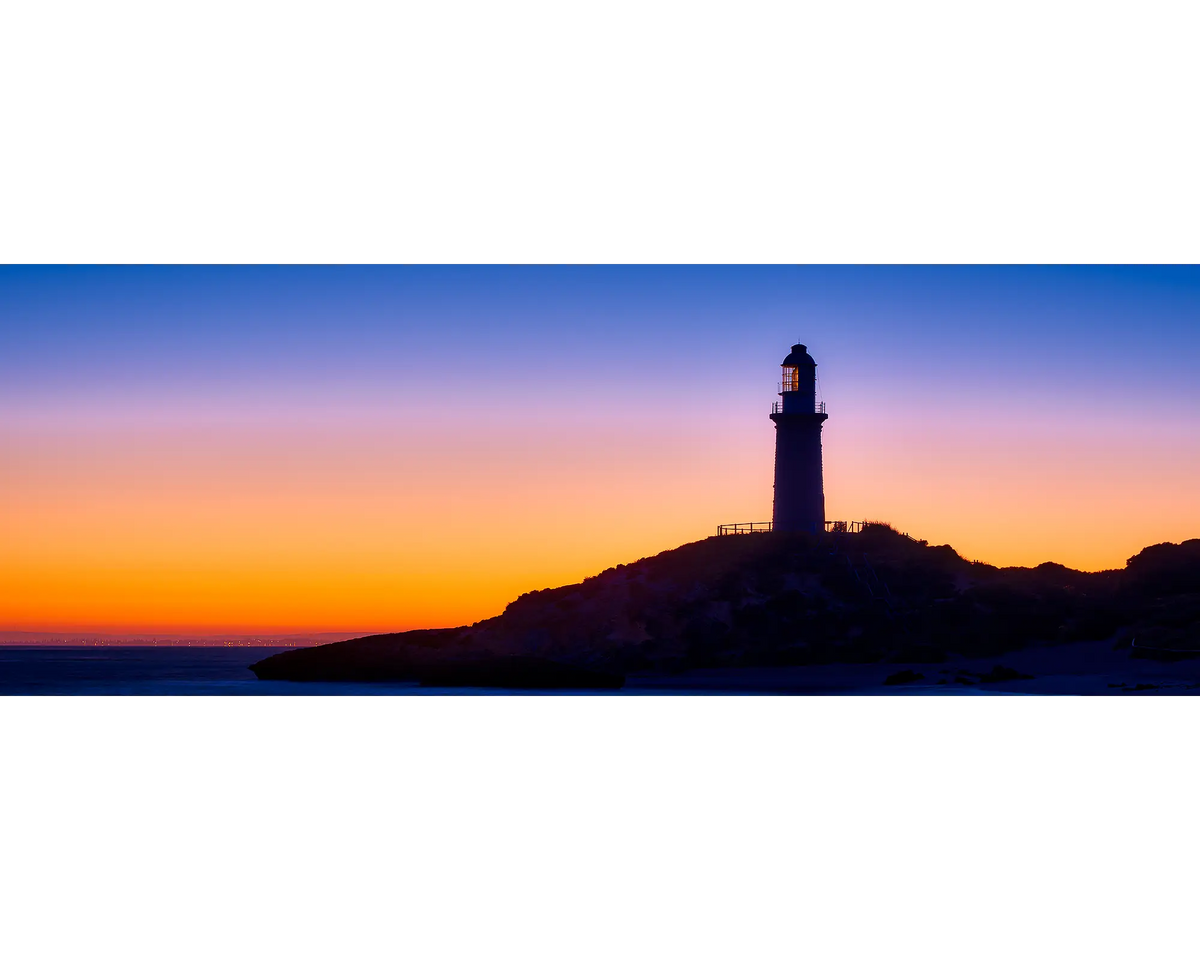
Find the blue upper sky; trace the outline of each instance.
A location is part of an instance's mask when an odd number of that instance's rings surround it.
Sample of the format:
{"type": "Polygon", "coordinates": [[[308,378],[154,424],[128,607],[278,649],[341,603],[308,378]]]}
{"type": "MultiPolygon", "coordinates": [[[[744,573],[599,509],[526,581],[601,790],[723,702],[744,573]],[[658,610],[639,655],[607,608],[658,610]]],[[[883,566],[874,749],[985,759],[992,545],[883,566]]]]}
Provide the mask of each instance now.
{"type": "Polygon", "coordinates": [[[301,404],[486,395],[534,404],[657,402],[686,397],[698,403],[754,391],[769,399],[774,369],[793,340],[805,341],[820,363],[827,400],[849,395],[979,403],[1166,404],[1196,416],[1200,399],[1195,373],[1200,357],[1200,269],[1188,267],[690,267],[92,267],[8,267],[0,270],[0,400],[4,405],[223,404],[256,396],[301,404]]]}

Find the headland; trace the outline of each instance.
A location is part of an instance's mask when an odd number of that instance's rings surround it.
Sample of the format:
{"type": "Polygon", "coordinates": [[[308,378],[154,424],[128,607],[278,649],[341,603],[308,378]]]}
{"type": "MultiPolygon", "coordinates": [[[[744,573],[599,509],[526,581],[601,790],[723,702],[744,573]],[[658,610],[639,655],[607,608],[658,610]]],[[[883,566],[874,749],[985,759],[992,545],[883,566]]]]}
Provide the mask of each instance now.
{"type": "Polygon", "coordinates": [[[467,626],[364,637],[276,654],[250,667],[261,680],[417,682],[427,686],[571,690],[648,689],[685,692],[852,693],[1004,691],[1015,693],[1200,692],[1200,540],[1147,547],[1121,569],[1087,574],[1051,562],[1032,568],[1001,568],[964,559],[948,545],[930,547],[877,522],[854,533],[774,533],[709,538],[602,572],[581,582],[518,596],[499,616],[467,626]]]}

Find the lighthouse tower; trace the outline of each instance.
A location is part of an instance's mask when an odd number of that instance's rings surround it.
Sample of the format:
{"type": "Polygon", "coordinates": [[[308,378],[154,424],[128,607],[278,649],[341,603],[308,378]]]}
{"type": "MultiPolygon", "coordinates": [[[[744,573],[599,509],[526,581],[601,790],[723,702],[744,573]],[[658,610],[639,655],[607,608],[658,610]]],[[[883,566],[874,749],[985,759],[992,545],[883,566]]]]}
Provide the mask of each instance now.
{"type": "Polygon", "coordinates": [[[781,400],[774,403],[771,418],[776,428],[773,529],[782,532],[823,532],[825,522],[821,438],[822,425],[827,418],[823,403],[816,403],[816,364],[803,344],[796,344],[782,363],[782,379],[779,392],[781,400]]]}

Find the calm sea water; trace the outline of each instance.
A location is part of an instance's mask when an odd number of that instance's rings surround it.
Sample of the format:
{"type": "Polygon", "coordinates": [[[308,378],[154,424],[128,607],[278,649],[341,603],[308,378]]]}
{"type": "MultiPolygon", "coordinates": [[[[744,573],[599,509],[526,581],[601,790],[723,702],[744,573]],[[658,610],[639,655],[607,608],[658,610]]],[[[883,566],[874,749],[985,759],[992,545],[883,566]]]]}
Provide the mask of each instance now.
{"type": "Polygon", "coordinates": [[[495,689],[422,687],[415,683],[376,683],[260,681],[249,669],[250,664],[290,647],[24,647],[0,645],[0,696],[57,695],[203,695],[363,696],[380,695],[616,695],[841,694],[845,693],[967,695],[999,693],[1052,692],[1106,693],[1105,677],[1091,679],[1091,689],[1063,690],[1061,680],[1053,689],[1035,690],[1033,680],[1009,686],[1017,689],[963,687],[959,685],[896,687],[880,686],[884,677],[895,665],[836,665],[811,668],[748,669],[733,671],[697,671],[678,677],[631,677],[621,691],[511,691],[495,689]]]}
{"type": "Polygon", "coordinates": [[[339,698],[478,697],[627,697],[656,696],[679,697],[736,697],[779,696],[762,691],[686,690],[643,688],[606,691],[557,690],[492,690],[477,688],[426,688],[414,683],[291,683],[286,680],[258,680],[248,666],[286,648],[254,647],[0,647],[0,698],[72,697],[81,698],[160,697],[205,700],[233,698],[339,698]]]}
{"type": "MultiPolygon", "coordinates": [[[[250,665],[285,648],[241,647],[0,647],[0,697],[241,697],[288,696],[286,689],[299,684],[262,683],[250,671],[250,665]],[[282,691],[267,691],[268,686],[281,686],[282,691]]],[[[301,696],[338,696],[332,692],[300,691],[301,696]]]]}

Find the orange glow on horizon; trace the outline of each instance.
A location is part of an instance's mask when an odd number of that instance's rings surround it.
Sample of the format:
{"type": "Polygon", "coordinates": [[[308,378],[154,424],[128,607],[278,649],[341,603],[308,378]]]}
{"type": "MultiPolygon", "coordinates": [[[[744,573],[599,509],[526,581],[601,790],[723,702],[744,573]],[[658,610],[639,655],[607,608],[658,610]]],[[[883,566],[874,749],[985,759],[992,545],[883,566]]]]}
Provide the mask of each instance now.
{"type": "MultiPolygon", "coordinates": [[[[717,523],[770,518],[773,433],[764,409],[758,423],[731,414],[686,425],[646,417],[582,424],[566,419],[536,423],[376,424],[347,427],[117,427],[6,432],[1,438],[8,460],[0,505],[0,630],[209,633],[372,632],[459,625],[497,614],[520,593],[570,582],[711,534],[717,523]]],[[[1030,426],[880,416],[877,411],[834,409],[825,432],[826,514],[832,519],[882,519],[932,543],[949,543],[965,556],[1002,565],[1032,565],[1049,560],[1088,570],[1116,567],[1147,544],[1200,533],[1200,509],[1193,491],[1199,458],[1180,436],[1147,434],[1117,423],[1126,455],[1113,459],[1108,436],[1030,426]]]]}
{"type": "Polygon", "coordinates": [[[715,522],[706,503],[714,493],[729,501],[738,487],[762,488],[746,482],[744,462],[717,462],[693,437],[670,441],[597,429],[581,440],[573,430],[553,426],[533,431],[460,435],[410,431],[306,434],[136,431],[109,437],[12,438],[22,470],[7,478],[0,516],[8,549],[0,559],[0,629],[38,631],[86,629],[114,632],[369,632],[459,625],[497,614],[522,592],[580,580],[602,569],[706,536],[715,522]]]}

